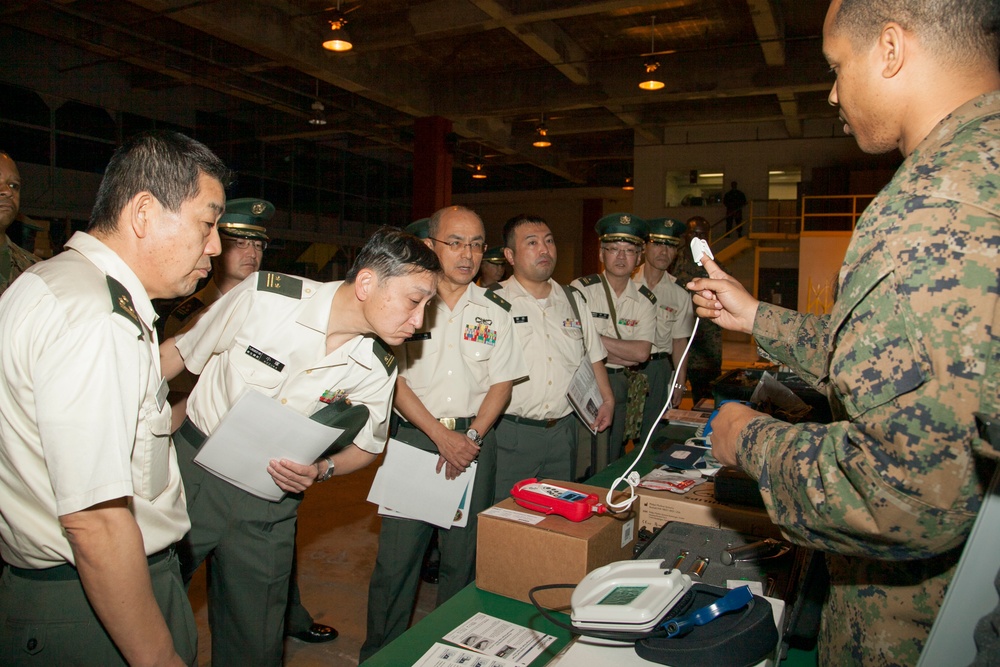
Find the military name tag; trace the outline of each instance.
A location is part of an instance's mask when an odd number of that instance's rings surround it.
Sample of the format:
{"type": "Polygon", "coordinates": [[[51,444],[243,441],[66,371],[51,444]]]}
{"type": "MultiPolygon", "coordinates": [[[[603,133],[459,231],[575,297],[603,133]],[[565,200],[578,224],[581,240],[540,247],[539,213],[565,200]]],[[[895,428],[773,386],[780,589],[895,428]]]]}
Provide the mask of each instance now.
{"type": "Polygon", "coordinates": [[[600,319],[610,319],[610,313],[591,312],[592,317],[600,319]]]}
{"type": "Polygon", "coordinates": [[[527,323],[528,321],[528,316],[517,316],[513,318],[513,320],[515,324],[520,323],[527,323]]]}
{"type": "Polygon", "coordinates": [[[247,347],[246,354],[279,372],[284,368],[285,364],[279,361],[257,349],[251,346],[247,347]]]}

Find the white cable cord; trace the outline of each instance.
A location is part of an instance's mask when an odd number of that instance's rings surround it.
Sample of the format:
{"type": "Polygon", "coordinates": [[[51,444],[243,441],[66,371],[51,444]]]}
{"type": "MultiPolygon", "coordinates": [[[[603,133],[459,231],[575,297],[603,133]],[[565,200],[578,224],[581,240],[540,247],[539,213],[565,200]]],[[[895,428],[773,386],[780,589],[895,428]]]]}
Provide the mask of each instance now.
{"type": "Polygon", "coordinates": [[[683,367],[696,334],[701,318],[696,318],[693,329],[678,365],[671,379],[671,387],[664,405],[644,441],[641,449],[625,472],[611,485],[606,498],[606,505],[611,511],[620,512],[629,509],[638,497],[635,490],[640,480],[639,474],[633,470],[642,457],[658,424],[672,404],[673,395],[677,385],[677,371],[683,367]],[[617,503],[613,502],[612,498],[616,488],[623,482],[628,483],[630,496],[617,503]]]}

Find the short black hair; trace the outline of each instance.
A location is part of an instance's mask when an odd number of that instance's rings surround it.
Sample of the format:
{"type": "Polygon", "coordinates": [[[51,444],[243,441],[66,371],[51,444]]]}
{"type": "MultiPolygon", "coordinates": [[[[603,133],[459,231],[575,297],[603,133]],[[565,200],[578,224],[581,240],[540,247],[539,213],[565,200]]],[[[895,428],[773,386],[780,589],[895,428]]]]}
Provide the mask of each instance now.
{"type": "Polygon", "coordinates": [[[985,59],[995,65],[1000,54],[1000,3],[995,0],[843,0],[833,22],[834,30],[843,30],[857,52],[870,47],[887,22],[898,22],[903,28],[918,35],[939,55],[956,64],[979,64],[985,59]]]}
{"type": "Polygon", "coordinates": [[[350,284],[355,281],[360,270],[367,268],[373,270],[380,280],[423,271],[438,273],[442,270],[437,256],[422,239],[393,227],[382,227],[371,236],[359,252],[354,263],[347,273],[344,281],[350,284]]]}
{"type": "Polygon", "coordinates": [[[99,188],[87,231],[112,233],[117,229],[118,219],[123,209],[133,197],[141,192],[149,192],[169,211],[178,212],[184,202],[198,196],[200,174],[204,174],[219,181],[224,188],[230,184],[233,174],[212,151],[203,144],[178,132],[168,131],[149,131],[132,136],[116,150],[107,167],[99,188]]]}
{"type": "Polygon", "coordinates": [[[503,225],[502,235],[504,240],[504,247],[514,249],[514,232],[518,227],[528,224],[543,224],[548,225],[547,221],[537,215],[521,213],[511,218],[503,225]]]}

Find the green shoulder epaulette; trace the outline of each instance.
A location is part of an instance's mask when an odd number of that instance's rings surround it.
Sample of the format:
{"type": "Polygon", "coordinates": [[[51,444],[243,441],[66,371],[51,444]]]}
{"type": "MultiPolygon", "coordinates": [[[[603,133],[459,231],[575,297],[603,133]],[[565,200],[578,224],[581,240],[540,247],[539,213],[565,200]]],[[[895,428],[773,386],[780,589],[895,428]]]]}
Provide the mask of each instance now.
{"type": "Polygon", "coordinates": [[[396,358],[390,348],[380,339],[376,337],[373,341],[373,346],[372,350],[374,355],[382,365],[389,376],[395,369],[397,364],[396,358]]]}
{"type": "Polygon", "coordinates": [[[578,279],[583,286],[588,286],[600,283],[601,278],[600,274],[592,274],[578,279]]]}
{"type": "Polygon", "coordinates": [[[258,291],[269,292],[275,293],[292,298],[298,299],[302,299],[303,280],[283,274],[274,272],[260,272],[258,277],[257,288],[258,291]]]}
{"type": "Polygon", "coordinates": [[[657,300],[655,294],[644,285],[640,285],[638,289],[639,293],[649,299],[651,303],[656,304],[657,300]]]}
{"type": "Polygon", "coordinates": [[[121,283],[108,274],[106,277],[112,302],[112,312],[119,314],[134,323],[140,332],[140,336],[144,334],[144,329],[135,308],[130,294],[125,287],[121,283]]]}
{"type": "Polygon", "coordinates": [[[567,297],[569,297],[571,293],[578,295],[586,304],[587,300],[586,295],[581,291],[575,287],[571,285],[565,285],[563,289],[567,291],[567,297]]]}
{"type": "Polygon", "coordinates": [[[485,293],[486,297],[507,312],[510,312],[511,308],[511,304],[503,298],[497,294],[491,289],[487,289],[485,293]]]}

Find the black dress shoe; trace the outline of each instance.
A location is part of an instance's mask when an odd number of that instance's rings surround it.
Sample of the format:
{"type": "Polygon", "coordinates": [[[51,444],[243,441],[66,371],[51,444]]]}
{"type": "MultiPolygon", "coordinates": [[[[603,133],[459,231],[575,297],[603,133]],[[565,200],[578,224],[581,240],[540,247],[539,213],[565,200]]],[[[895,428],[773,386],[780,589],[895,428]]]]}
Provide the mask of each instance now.
{"type": "Polygon", "coordinates": [[[339,634],[335,628],[324,624],[312,623],[307,630],[294,633],[288,633],[287,636],[308,643],[323,643],[335,640],[339,634]]]}
{"type": "Polygon", "coordinates": [[[429,584],[438,584],[439,580],[440,561],[436,560],[429,562],[425,562],[421,569],[420,576],[423,581],[429,584]]]}

